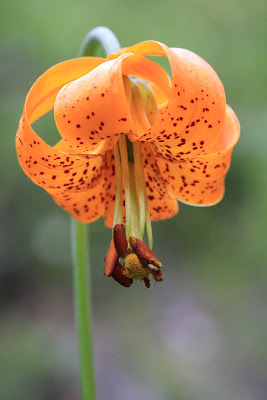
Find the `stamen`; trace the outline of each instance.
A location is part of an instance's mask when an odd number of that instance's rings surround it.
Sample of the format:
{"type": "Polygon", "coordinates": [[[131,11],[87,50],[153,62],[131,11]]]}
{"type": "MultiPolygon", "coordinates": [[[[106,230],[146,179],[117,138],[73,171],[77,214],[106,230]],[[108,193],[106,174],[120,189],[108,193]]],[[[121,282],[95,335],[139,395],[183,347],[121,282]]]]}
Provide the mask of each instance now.
{"type": "MultiPolygon", "coordinates": [[[[143,239],[145,228],[146,225],[149,246],[152,250],[153,245],[153,241],[149,207],[147,195],[143,161],[140,147],[140,143],[136,140],[136,136],[148,130],[151,126],[149,116],[152,115],[152,121],[157,118],[158,110],[152,91],[148,84],[140,80],[131,79],[124,82],[128,94],[127,98],[130,103],[130,107],[135,123],[135,134],[132,138],[128,132],[129,139],[124,135],[120,135],[119,142],[119,149],[121,158],[121,162],[118,166],[119,161],[117,161],[116,170],[122,166],[125,194],[125,201],[126,235],[127,239],[131,236],[143,239]],[[131,91],[128,89],[130,88],[129,81],[131,85],[131,91]]],[[[122,221],[118,221],[121,202],[116,200],[114,219],[114,226],[122,221]]],[[[115,153],[115,160],[120,158],[115,153]]],[[[117,180],[117,187],[119,192],[119,183],[117,180]]],[[[117,179],[120,179],[118,174],[117,179]]]]}
{"type": "Polygon", "coordinates": [[[150,249],[152,249],[153,245],[153,239],[151,223],[149,207],[146,190],[144,168],[141,151],[139,142],[134,142],[133,147],[135,164],[135,168],[137,180],[138,190],[139,201],[140,223],[140,234],[142,240],[144,233],[144,226],[146,223],[147,236],[150,249]]]}
{"type": "Polygon", "coordinates": [[[148,242],[150,249],[154,248],[153,247],[153,238],[151,222],[150,215],[149,206],[147,196],[146,199],[145,203],[146,211],[146,227],[148,242]]]}
{"type": "Polygon", "coordinates": [[[127,148],[126,139],[125,135],[121,134],[119,140],[119,146],[121,157],[123,176],[124,181],[125,199],[125,207],[126,229],[126,237],[128,238],[130,234],[131,224],[130,202],[130,179],[129,174],[128,157],[128,153],[127,148]]]}
{"type": "Polygon", "coordinates": [[[151,285],[150,282],[150,278],[149,277],[145,277],[144,279],[145,287],[149,289],[151,285]]]}
{"type": "Polygon", "coordinates": [[[134,163],[130,162],[129,163],[130,187],[130,204],[131,226],[131,230],[130,234],[138,238],[140,238],[140,233],[139,214],[139,207],[137,199],[136,184],[135,174],[134,167],[134,163]]]}
{"type": "Polygon", "coordinates": [[[116,174],[116,197],[114,215],[113,223],[113,227],[118,224],[121,224],[122,220],[122,180],[121,165],[118,141],[114,147],[115,170],[116,174]]]}
{"type": "Polygon", "coordinates": [[[129,243],[131,248],[133,251],[143,263],[147,266],[151,264],[159,268],[163,267],[162,266],[161,262],[159,260],[156,256],[153,250],[150,249],[143,241],[139,240],[136,238],[131,236],[129,239],[129,243]]]}
{"type": "Polygon", "coordinates": [[[112,239],[106,255],[104,258],[105,262],[104,273],[107,277],[110,277],[112,274],[119,260],[119,256],[117,252],[114,244],[114,240],[112,239]]]}
{"type": "Polygon", "coordinates": [[[136,175],[138,189],[139,207],[139,211],[140,231],[140,235],[141,241],[143,238],[145,229],[146,215],[146,209],[145,205],[146,201],[146,194],[143,182],[142,166],[143,166],[141,158],[140,150],[140,146],[139,142],[134,142],[133,145],[135,171],[136,175]]]}
{"type": "Polygon", "coordinates": [[[126,277],[122,272],[123,268],[119,261],[116,265],[116,266],[112,274],[112,276],[114,279],[115,280],[123,286],[125,287],[129,287],[132,285],[133,281],[133,279],[126,277]]]}
{"type": "MultiPolygon", "coordinates": [[[[126,236],[128,239],[130,235],[140,238],[139,217],[139,211],[137,198],[135,177],[134,164],[129,159],[129,155],[127,147],[127,140],[125,135],[121,135],[119,141],[120,150],[122,165],[123,176],[125,193],[125,213],[126,219],[125,223],[126,227],[126,236]]],[[[132,152],[132,142],[128,141],[129,148],[132,152]]]]}
{"type": "Polygon", "coordinates": [[[113,230],[113,237],[115,248],[119,256],[119,257],[124,258],[126,257],[128,248],[128,244],[127,239],[125,233],[125,229],[123,224],[116,224],[113,230]]]}
{"type": "Polygon", "coordinates": [[[151,264],[148,264],[148,268],[152,269],[150,270],[158,271],[161,269],[151,264]]]}

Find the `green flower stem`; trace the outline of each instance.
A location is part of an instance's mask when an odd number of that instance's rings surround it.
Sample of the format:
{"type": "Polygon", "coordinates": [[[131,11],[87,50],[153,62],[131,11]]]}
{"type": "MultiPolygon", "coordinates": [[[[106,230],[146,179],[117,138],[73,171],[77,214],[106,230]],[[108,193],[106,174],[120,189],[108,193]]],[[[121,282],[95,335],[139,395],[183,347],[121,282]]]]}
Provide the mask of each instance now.
{"type": "Polygon", "coordinates": [[[95,28],[91,30],[85,38],[81,46],[79,54],[80,57],[85,56],[90,56],[94,55],[100,45],[103,48],[106,56],[111,53],[117,52],[121,47],[119,42],[114,34],[109,28],[100,26],[95,28]]]}
{"type": "Polygon", "coordinates": [[[91,299],[88,294],[91,288],[88,271],[89,267],[88,236],[88,226],[74,219],[71,220],[71,237],[73,260],[74,269],[73,273],[74,283],[75,310],[76,318],[78,342],[78,347],[80,366],[81,392],[83,400],[96,400],[94,374],[93,359],[92,336],[91,309],[91,299]]]}
{"type": "MultiPolygon", "coordinates": [[[[88,236],[87,225],[81,223],[72,218],[71,225],[71,236],[73,263],[74,287],[74,298],[78,343],[82,400],[96,400],[96,395],[94,375],[92,337],[91,308],[91,290],[89,269],[90,270],[88,246],[88,236]]],[[[119,50],[120,45],[115,35],[108,28],[102,27],[97,27],[90,32],[85,38],[80,50],[79,56],[93,56],[100,45],[103,47],[106,55],[119,50]]]]}

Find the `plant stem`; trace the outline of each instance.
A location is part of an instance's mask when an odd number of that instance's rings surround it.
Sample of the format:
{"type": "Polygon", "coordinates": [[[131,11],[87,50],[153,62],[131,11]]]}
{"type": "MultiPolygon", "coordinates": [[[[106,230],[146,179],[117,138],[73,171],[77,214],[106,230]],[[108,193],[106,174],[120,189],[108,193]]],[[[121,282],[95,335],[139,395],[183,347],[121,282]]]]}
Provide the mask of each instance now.
{"type": "Polygon", "coordinates": [[[83,42],[80,49],[79,56],[89,56],[94,55],[100,45],[103,47],[106,56],[111,53],[117,52],[121,47],[115,35],[109,28],[100,26],[93,29],[88,33],[83,42]]]}
{"type": "Polygon", "coordinates": [[[74,284],[74,291],[75,309],[77,330],[78,342],[78,347],[80,366],[81,387],[82,399],[85,400],[96,400],[93,361],[92,337],[91,314],[91,299],[88,294],[90,291],[90,286],[88,270],[90,266],[89,264],[88,243],[88,229],[87,225],[83,224],[76,220],[72,219],[71,224],[71,237],[73,261],[74,268],[73,272],[74,284]]]}

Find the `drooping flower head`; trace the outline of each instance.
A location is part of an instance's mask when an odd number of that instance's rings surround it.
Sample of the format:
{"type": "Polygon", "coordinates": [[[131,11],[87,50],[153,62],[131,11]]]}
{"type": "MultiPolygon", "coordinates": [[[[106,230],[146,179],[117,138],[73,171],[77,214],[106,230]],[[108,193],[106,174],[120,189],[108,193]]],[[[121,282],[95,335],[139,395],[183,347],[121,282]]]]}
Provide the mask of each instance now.
{"type": "Polygon", "coordinates": [[[154,253],[142,241],[146,225],[149,244],[152,249],[151,221],[160,220],[172,217],[178,212],[177,200],[197,206],[206,206],[215,204],[221,200],[224,194],[224,182],[230,163],[232,150],[238,139],[240,130],[238,120],[234,112],[226,103],[223,85],[214,70],[202,58],[187,50],[169,47],[159,42],[147,41],[119,51],[105,58],[84,57],[60,63],[48,70],[37,80],[28,93],[16,138],[17,151],[20,165],[33,182],[44,188],[60,206],[81,222],[88,223],[104,216],[106,226],[116,228],[106,259],[105,274],[113,277],[126,286],[130,285],[133,279],[143,279],[149,287],[149,272],[158,280],[162,280],[161,265],[154,253]],[[53,147],[49,146],[33,131],[32,124],[54,107],[55,122],[62,139],[53,147]],[[163,68],[145,56],[164,56],[168,58],[172,73],[172,80],[163,68]],[[124,266],[118,261],[125,258],[124,266]]]}

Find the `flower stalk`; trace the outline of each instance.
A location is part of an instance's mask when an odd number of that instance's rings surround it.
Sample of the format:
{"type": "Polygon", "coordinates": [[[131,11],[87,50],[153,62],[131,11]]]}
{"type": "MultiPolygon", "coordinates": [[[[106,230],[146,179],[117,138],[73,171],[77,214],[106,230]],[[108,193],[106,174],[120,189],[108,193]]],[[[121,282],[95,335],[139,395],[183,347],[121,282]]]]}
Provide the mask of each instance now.
{"type": "Polygon", "coordinates": [[[81,392],[83,400],[96,400],[94,375],[93,358],[92,333],[91,299],[90,293],[91,289],[90,278],[89,269],[90,271],[88,244],[88,226],[72,218],[71,221],[71,238],[73,261],[74,296],[75,306],[75,313],[77,329],[78,347],[80,366],[81,392]]]}
{"type": "Polygon", "coordinates": [[[83,42],[80,49],[79,54],[80,57],[85,56],[90,56],[94,55],[100,46],[102,47],[104,51],[106,56],[111,53],[117,52],[121,47],[119,42],[114,33],[108,28],[103,26],[100,26],[93,29],[88,33],[83,42]]]}

